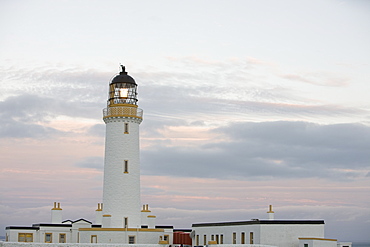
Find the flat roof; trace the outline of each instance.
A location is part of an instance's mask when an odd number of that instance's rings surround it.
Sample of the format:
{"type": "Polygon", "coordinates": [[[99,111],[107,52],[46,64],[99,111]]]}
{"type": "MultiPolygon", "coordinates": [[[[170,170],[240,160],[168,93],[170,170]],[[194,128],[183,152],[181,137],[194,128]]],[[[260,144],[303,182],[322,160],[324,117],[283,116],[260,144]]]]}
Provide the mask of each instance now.
{"type": "Polygon", "coordinates": [[[7,225],[6,230],[11,229],[27,230],[39,230],[39,227],[35,227],[23,226],[8,226],[7,225]]]}
{"type": "Polygon", "coordinates": [[[323,220],[249,220],[251,221],[246,221],[228,222],[224,222],[204,223],[198,223],[192,224],[192,227],[199,227],[220,226],[226,226],[247,225],[264,225],[285,224],[325,224],[323,220]]]}
{"type": "Polygon", "coordinates": [[[37,224],[34,224],[31,226],[36,227],[72,227],[72,224],[62,224],[56,223],[58,224],[48,223],[41,223],[37,224]]]}

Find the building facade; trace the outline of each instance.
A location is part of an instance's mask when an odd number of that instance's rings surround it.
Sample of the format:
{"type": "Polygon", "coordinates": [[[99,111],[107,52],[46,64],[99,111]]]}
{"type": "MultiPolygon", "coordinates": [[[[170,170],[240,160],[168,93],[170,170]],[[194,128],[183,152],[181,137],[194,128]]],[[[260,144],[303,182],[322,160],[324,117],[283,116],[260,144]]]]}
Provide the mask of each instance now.
{"type": "Polygon", "coordinates": [[[152,215],[147,204],[141,207],[140,197],[140,167],[139,126],[143,119],[143,111],[138,106],[137,85],[134,79],[125,71],[125,67],[121,65],[122,71],[110,81],[107,106],[103,111],[103,119],[106,125],[104,172],[103,195],[103,203],[98,203],[95,224],[85,219],[74,221],[69,220],[63,221],[61,204],[55,202],[51,210],[52,222],[47,224],[35,224],[29,227],[10,226],[6,228],[6,240],[10,242],[68,243],[109,243],[132,244],[172,244],[173,226],[155,226],[156,215],[152,215]]]}
{"type": "Polygon", "coordinates": [[[279,246],[292,247],[297,247],[299,244],[299,237],[309,237],[324,238],[324,220],[256,220],[258,219],[249,221],[227,222],[201,223],[192,225],[193,233],[193,242],[195,246],[214,244],[226,244],[231,245],[242,244],[279,246]]]}

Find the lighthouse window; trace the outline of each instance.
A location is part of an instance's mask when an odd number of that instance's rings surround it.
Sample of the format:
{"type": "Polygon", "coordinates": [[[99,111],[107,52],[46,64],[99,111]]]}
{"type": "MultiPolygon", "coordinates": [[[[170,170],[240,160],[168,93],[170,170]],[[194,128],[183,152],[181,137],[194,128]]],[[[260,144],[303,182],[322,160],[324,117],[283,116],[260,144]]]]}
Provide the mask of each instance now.
{"type": "Polygon", "coordinates": [[[119,91],[119,97],[123,98],[127,98],[128,96],[128,89],[126,88],[120,88],[119,91]]]}
{"type": "Polygon", "coordinates": [[[125,122],[124,127],[124,134],[129,134],[129,128],[127,127],[129,127],[127,122],[126,124],[125,122]]]}
{"type": "Polygon", "coordinates": [[[125,217],[124,220],[124,228],[127,228],[128,226],[128,217],[125,217]]]}
{"type": "Polygon", "coordinates": [[[125,160],[124,163],[124,173],[128,173],[128,160],[125,160]]]}
{"type": "Polygon", "coordinates": [[[235,244],[236,244],[236,232],[233,232],[232,239],[232,243],[235,244]]]}

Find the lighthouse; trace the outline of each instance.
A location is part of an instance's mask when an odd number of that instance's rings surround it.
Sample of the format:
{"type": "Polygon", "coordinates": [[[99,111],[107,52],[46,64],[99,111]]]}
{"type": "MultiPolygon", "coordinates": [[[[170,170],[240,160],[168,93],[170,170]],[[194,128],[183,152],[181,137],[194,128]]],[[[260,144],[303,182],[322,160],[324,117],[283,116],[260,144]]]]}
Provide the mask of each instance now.
{"type": "Polygon", "coordinates": [[[139,139],[139,126],[142,121],[143,113],[142,109],[138,108],[137,89],[137,85],[134,79],[126,73],[124,66],[121,66],[122,70],[119,74],[114,77],[109,84],[109,91],[107,103],[107,107],[103,110],[103,119],[106,125],[105,155],[104,166],[104,173],[102,217],[102,228],[137,228],[141,223],[140,181],[139,139]]]}

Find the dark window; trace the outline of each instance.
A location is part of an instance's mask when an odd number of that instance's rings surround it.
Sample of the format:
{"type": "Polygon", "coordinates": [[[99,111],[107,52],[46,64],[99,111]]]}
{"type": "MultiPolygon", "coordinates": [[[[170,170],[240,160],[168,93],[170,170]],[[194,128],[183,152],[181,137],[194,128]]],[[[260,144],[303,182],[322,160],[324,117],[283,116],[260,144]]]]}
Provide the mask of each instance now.
{"type": "Polygon", "coordinates": [[[124,173],[128,173],[128,160],[125,160],[124,163],[124,173]]]}
{"type": "Polygon", "coordinates": [[[135,244],[135,236],[129,236],[129,244],[135,244]]]}

